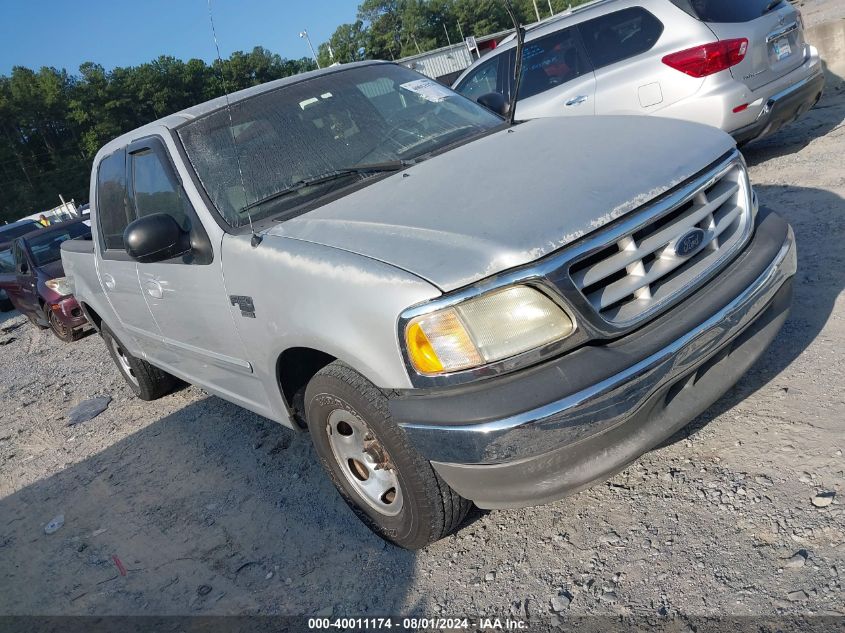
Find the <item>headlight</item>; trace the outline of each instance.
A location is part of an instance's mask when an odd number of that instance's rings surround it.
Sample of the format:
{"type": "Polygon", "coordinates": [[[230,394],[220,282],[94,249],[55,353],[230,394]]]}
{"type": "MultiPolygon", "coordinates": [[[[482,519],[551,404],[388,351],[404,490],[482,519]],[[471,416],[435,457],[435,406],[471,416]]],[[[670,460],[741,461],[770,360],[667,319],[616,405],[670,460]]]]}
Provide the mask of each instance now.
{"type": "Polygon", "coordinates": [[[65,296],[73,294],[75,290],[72,278],[70,277],[59,277],[46,281],[45,285],[52,290],[60,295],[65,296]]]}
{"type": "Polygon", "coordinates": [[[417,317],[408,322],[405,331],[405,341],[410,361],[420,374],[433,375],[463,370],[499,361],[566,338],[574,331],[574,323],[562,309],[543,293],[526,286],[514,286],[485,294],[455,306],[417,317]]]}

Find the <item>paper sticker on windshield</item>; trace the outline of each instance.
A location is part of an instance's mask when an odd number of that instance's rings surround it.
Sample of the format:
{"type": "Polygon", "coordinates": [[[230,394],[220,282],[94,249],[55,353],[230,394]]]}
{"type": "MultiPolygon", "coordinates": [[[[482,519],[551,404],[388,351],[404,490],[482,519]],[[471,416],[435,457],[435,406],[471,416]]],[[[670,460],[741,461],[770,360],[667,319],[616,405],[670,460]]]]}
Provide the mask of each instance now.
{"type": "Polygon", "coordinates": [[[400,87],[407,90],[418,94],[428,101],[435,102],[440,102],[453,95],[449,89],[433,80],[429,79],[420,79],[400,85],[400,87]]]}

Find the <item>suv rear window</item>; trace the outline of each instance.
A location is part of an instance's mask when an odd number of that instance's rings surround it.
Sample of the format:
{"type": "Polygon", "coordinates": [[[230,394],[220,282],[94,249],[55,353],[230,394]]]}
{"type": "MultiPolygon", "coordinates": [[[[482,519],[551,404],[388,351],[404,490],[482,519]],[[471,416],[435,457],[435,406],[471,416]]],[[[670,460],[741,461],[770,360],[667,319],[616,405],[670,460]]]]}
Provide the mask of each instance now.
{"type": "Polygon", "coordinates": [[[643,8],[633,7],[601,16],[579,25],[585,46],[593,66],[597,69],[643,53],[651,49],[657,42],[663,32],[664,26],[660,20],[643,8]]]}
{"type": "Polygon", "coordinates": [[[742,23],[754,20],[782,6],[785,1],[774,3],[770,0],[672,0],[677,6],[705,22],[718,23],[742,23]]]}

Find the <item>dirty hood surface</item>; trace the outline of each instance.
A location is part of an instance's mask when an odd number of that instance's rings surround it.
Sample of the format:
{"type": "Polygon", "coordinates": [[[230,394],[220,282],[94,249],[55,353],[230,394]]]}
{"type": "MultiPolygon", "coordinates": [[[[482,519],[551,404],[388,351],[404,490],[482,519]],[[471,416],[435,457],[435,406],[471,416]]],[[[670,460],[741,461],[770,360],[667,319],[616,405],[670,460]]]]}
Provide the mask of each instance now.
{"type": "Polygon", "coordinates": [[[722,131],[701,125],[654,117],[576,117],[534,120],[472,142],[421,163],[271,229],[271,234],[323,244],[386,262],[422,277],[447,292],[548,254],[635,209],[701,171],[735,146],[733,140],[722,131]]]}

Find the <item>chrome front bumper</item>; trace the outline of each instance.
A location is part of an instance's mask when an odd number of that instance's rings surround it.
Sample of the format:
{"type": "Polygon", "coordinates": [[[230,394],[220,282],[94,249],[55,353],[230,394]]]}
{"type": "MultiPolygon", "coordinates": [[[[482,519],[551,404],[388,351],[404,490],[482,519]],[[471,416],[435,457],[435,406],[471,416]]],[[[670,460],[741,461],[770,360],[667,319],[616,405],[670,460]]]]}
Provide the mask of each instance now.
{"type": "Polygon", "coordinates": [[[791,299],[791,280],[798,266],[793,232],[790,227],[776,256],[752,284],[716,313],[667,346],[598,383],[543,406],[498,419],[477,424],[432,424],[398,420],[415,446],[456,491],[485,508],[527,506],[554,500],[613,474],[687,424],[728,390],[762,353],[776,335],[787,315],[791,299]]]}

